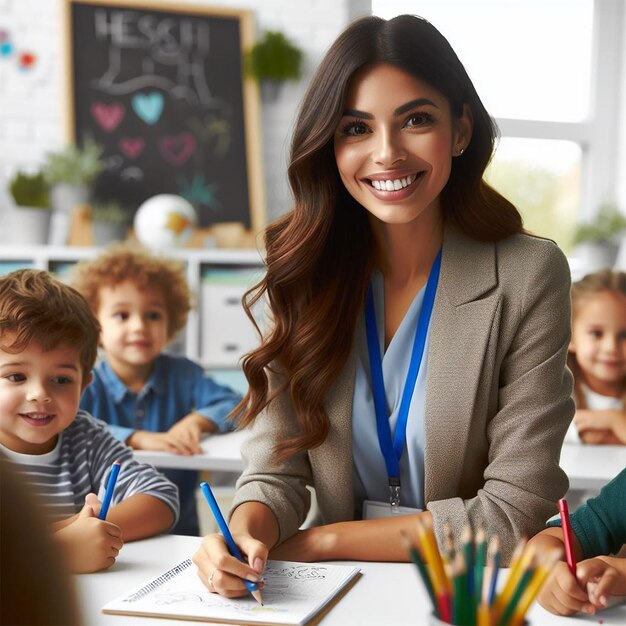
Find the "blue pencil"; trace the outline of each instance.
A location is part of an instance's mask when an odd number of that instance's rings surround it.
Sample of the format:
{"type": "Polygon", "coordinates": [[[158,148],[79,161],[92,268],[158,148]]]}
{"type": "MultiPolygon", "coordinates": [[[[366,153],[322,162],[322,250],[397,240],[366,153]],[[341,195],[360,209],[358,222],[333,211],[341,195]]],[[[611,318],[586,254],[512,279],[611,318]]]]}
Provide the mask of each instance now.
{"type": "MultiPolygon", "coordinates": [[[[220,530],[226,542],[230,554],[242,562],[246,562],[241,553],[232,536],[215,498],[207,482],[202,482],[200,485],[202,492],[210,507],[220,530]]],[[[243,583],[257,601],[262,605],[262,596],[257,584],[242,578],[243,583]]]]}
{"type": "Polygon", "coordinates": [[[105,521],[108,511],[114,491],[115,486],[120,469],[120,461],[115,461],[112,466],[109,475],[106,485],[106,489],[104,498],[98,518],[105,521]]]}

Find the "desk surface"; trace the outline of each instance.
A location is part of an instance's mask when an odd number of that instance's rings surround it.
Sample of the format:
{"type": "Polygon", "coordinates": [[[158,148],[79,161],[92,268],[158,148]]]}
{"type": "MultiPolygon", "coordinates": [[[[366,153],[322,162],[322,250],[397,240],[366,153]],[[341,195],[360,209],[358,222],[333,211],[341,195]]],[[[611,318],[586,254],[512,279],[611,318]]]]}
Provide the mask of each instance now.
{"type": "Polygon", "coordinates": [[[562,448],[560,464],[569,477],[571,489],[583,489],[598,490],[626,467],[626,446],[610,445],[596,445],[565,443],[562,448]]]}
{"type": "Polygon", "coordinates": [[[241,472],[244,468],[240,452],[241,445],[248,434],[245,430],[231,433],[210,436],[202,441],[201,446],[203,450],[202,454],[186,456],[165,452],[141,450],[134,450],[134,457],[140,462],[152,464],[159,468],[201,470],[232,472],[241,472]]]}
{"type": "MultiPolygon", "coordinates": [[[[152,539],[126,544],[114,566],[108,571],[75,577],[83,612],[83,621],[90,626],[182,626],[195,623],[177,620],[109,615],[101,614],[101,607],[109,601],[148,579],[156,576],[194,553],[200,542],[199,537],[161,536],[152,539]]],[[[426,624],[429,605],[426,593],[412,564],[370,563],[353,563],[361,569],[362,575],[320,621],[321,626],[379,626],[390,624],[397,626],[421,626],[426,624]]],[[[597,616],[583,616],[572,618],[564,618],[551,615],[535,604],[528,616],[531,626],[576,626],[580,624],[598,624],[601,618],[605,626],[622,625],[626,624],[626,604],[605,610],[597,616]]]]}
{"type": "MultiPolygon", "coordinates": [[[[561,455],[561,466],[569,477],[571,489],[583,489],[598,490],[621,471],[626,465],[626,446],[604,446],[564,443],[561,455]]],[[[248,433],[245,430],[221,435],[210,436],[202,442],[203,454],[184,456],[163,452],[143,451],[135,451],[135,455],[138,460],[163,468],[167,468],[235,472],[240,472],[244,469],[240,453],[240,448],[248,433]]]]}

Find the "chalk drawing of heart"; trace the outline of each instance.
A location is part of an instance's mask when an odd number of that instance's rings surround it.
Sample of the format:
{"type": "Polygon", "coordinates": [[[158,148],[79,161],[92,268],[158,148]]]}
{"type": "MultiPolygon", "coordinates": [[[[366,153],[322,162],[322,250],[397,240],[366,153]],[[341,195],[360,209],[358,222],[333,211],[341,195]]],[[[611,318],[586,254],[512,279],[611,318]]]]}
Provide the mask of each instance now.
{"type": "Polygon", "coordinates": [[[125,114],[125,108],[123,104],[117,103],[107,104],[99,102],[91,103],[90,109],[91,115],[103,130],[107,132],[112,132],[119,124],[122,120],[125,114]]]}
{"type": "Polygon", "coordinates": [[[119,146],[122,153],[126,156],[131,159],[135,159],[140,155],[143,150],[145,146],[145,142],[142,138],[138,138],[122,137],[119,142],[119,146]]]}
{"type": "Polygon", "coordinates": [[[164,158],[174,165],[179,166],[184,164],[195,151],[197,144],[196,139],[192,133],[184,132],[177,135],[165,136],[159,140],[159,149],[164,158]]]}
{"type": "Polygon", "coordinates": [[[148,94],[137,93],[132,99],[132,107],[136,114],[145,122],[151,125],[156,123],[160,117],[164,106],[164,100],[162,95],[158,92],[152,92],[148,94]]]}

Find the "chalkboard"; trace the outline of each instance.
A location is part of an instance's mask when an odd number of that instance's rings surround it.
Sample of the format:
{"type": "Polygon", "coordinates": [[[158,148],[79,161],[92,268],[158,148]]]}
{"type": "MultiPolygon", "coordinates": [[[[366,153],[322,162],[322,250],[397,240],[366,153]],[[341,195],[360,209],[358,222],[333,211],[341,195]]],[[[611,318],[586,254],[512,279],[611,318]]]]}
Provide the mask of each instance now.
{"type": "Polygon", "coordinates": [[[120,1],[116,0],[66,0],[65,8],[68,27],[68,127],[71,140],[81,145],[88,135],[104,147],[105,170],[94,185],[94,196],[100,200],[116,199],[133,213],[145,199],[159,193],[175,193],[187,198],[197,209],[200,227],[223,222],[240,222],[246,229],[261,230],[264,218],[261,166],[258,132],[259,106],[258,89],[243,76],[242,52],[251,45],[253,28],[251,12],[141,0],[120,1]]]}

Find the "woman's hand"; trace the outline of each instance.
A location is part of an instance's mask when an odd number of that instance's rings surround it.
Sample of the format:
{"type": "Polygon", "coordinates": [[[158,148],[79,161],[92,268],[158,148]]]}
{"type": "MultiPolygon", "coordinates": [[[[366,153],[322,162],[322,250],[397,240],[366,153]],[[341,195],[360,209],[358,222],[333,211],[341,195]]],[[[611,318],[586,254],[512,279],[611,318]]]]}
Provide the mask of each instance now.
{"type": "Polygon", "coordinates": [[[123,545],[121,530],[117,525],[98,519],[95,512],[90,504],[86,502],[82,510],[72,522],[54,533],[53,537],[61,546],[63,553],[67,559],[68,566],[73,573],[89,573],[107,569],[113,565],[123,545]]]}
{"type": "Polygon", "coordinates": [[[327,560],[332,557],[333,549],[337,541],[337,534],[334,529],[334,525],[326,525],[299,531],[279,545],[272,549],[270,555],[272,559],[292,561],[313,562],[327,560]]]}
{"type": "MultiPolygon", "coordinates": [[[[243,583],[242,578],[252,582],[258,582],[267,562],[268,552],[266,545],[247,534],[233,534],[233,538],[247,562],[243,563],[229,553],[226,544],[222,535],[217,533],[205,536],[199,549],[194,555],[192,560],[198,568],[198,576],[209,591],[230,598],[245,596],[250,593],[243,583]]],[[[263,588],[263,583],[259,583],[259,588],[263,588]]]]}

